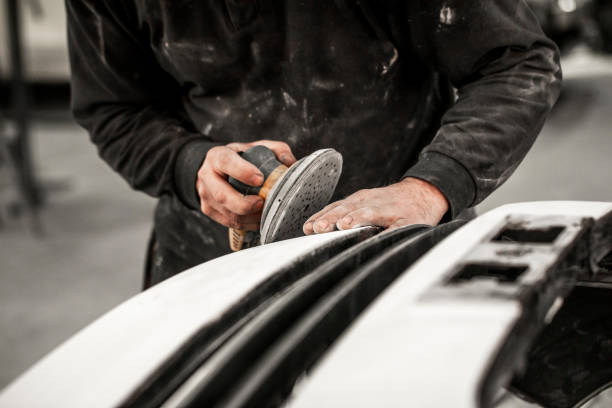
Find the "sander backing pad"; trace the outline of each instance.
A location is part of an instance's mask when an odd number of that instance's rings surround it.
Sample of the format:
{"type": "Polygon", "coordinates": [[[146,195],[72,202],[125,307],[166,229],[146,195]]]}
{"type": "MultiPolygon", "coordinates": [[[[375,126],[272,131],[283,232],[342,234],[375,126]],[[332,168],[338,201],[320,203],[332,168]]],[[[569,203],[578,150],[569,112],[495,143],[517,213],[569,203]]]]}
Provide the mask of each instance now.
{"type": "MultiPolygon", "coordinates": [[[[249,187],[232,178],[229,181],[231,185],[243,194],[258,194],[265,200],[260,226],[260,243],[264,244],[296,237],[303,235],[302,228],[305,221],[311,216],[322,209],[330,200],[336,188],[342,169],[342,155],[334,149],[321,149],[299,160],[288,169],[276,160],[273,152],[263,146],[256,146],[241,154],[243,158],[252,163],[262,171],[265,180],[262,186],[258,188],[249,187]]],[[[239,250],[242,246],[237,231],[230,230],[230,243],[233,250],[239,250]]]]}
{"type": "Polygon", "coordinates": [[[264,205],[260,229],[261,239],[262,244],[273,242],[302,235],[302,226],[309,217],[323,208],[330,200],[336,188],[342,169],[342,155],[333,149],[321,149],[295,163],[276,183],[269,193],[264,205]]]}

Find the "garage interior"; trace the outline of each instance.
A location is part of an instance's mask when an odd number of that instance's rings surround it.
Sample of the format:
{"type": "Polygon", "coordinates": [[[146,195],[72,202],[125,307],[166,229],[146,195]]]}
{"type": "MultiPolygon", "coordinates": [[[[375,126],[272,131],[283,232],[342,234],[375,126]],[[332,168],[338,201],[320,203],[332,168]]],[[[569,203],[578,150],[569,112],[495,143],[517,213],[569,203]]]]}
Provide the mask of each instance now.
{"type": "MultiPolygon", "coordinates": [[[[99,158],[85,131],[74,123],[69,112],[69,71],[66,52],[63,1],[41,1],[43,8],[23,7],[22,21],[24,72],[28,98],[28,152],[41,202],[33,206],[24,201],[6,154],[0,154],[0,389],[55,347],[93,320],[140,291],[145,249],[151,226],[154,199],[132,190],[99,158]]],[[[610,183],[612,148],[610,113],[612,109],[612,55],[580,42],[564,52],[562,64],[564,73],[564,89],[561,97],[537,141],[525,160],[508,182],[477,208],[479,214],[507,203],[546,200],[577,200],[612,201],[610,183]]],[[[0,31],[0,134],[8,140],[19,131],[13,108],[9,38],[8,33],[0,31]]],[[[0,18],[3,23],[9,17],[3,6],[0,18]]]]}

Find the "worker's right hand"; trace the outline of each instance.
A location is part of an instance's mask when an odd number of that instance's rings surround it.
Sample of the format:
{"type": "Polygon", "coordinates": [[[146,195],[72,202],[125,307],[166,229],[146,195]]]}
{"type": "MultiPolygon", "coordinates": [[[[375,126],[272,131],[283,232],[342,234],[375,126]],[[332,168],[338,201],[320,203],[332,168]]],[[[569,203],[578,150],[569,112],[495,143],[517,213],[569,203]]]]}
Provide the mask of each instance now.
{"type": "Polygon", "coordinates": [[[288,166],[292,165],[296,160],[287,144],[283,142],[266,140],[261,140],[256,142],[244,143],[231,143],[225,146],[214,147],[209,150],[204,161],[197,174],[196,189],[200,198],[201,211],[216,222],[231,228],[243,230],[257,230],[259,226],[263,204],[263,199],[254,195],[244,196],[233,188],[226,179],[230,176],[250,186],[260,186],[264,181],[262,173],[252,164],[240,157],[238,152],[247,150],[256,145],[264,145],[275,153],[279,161],[288,166]]]}

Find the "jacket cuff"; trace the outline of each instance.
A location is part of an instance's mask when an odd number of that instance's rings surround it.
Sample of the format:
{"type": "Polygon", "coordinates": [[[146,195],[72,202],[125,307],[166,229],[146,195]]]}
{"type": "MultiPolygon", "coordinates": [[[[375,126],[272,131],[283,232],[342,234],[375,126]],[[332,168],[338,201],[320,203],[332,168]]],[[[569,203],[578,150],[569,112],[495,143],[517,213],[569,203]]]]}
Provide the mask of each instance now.
{"type": "Polygon", "coordinates": [[[196,188],[197,173],[210,149],[221,144],[202,140],[195,140],[184,145],[179,152],[174,167],[174,180],[176,193],[181,201],[189,208],[195,210],[200,210],[200,200],[196,188]]]}
{"type": "Polygon", "coordinates": [[[417,163],[406,172],[402,178],[411,177],[423,180],[435,186],[445,196],[449,203],[449,212],[444,216],[443,220],[448,220],[456,218],[459,214],[473,203],[476,190],[474,181],[466,168],[457,161],[450,157],[440,153],[434,152],[421,153],[417,163]]]}

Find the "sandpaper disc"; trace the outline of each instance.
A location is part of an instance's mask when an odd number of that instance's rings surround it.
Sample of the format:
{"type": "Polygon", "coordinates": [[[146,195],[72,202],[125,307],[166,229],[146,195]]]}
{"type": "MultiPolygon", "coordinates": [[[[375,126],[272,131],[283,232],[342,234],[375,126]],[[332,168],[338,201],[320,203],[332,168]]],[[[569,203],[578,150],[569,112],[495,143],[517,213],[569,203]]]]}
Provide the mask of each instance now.
{"type": "Polygon", "coordinates": [[[287,171],[276,183],[269,193],[264,206],[260,230],[260,239],[263,244],[296,237],[303,235],[302,228],[305,221],[311,216],[327,205],[333,194],[341,174],[342,164],[342,155],[334,149],[321,149],[303,158],[290,167],[287,171]]]}

